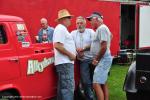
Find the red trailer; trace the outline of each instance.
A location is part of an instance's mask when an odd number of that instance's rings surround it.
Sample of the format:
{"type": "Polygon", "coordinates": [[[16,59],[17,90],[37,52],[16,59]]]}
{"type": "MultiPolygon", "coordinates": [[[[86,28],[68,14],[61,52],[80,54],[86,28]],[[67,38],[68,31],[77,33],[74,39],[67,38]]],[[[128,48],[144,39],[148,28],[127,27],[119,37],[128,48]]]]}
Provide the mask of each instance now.
{"type": "MultiPolygon", "coordinates": [[[[70,27],[70,31],[71,31],[76,28],[75,23],[75,17],[80,16],[88,17],[93,11],[98,11],[102,13],[104,17],[104,21],[105,23],[110,29],[113,35],[112,45],[111,50],[113,55],[116,56],[119,49],[119,45],[120,37],[119,33],[120,31],[120,3],[118,2],[112,2],[93,0],[84,0],[80,1],[76,0],[62,0],[64,1],[58,0],[35,0],[37,1],[31,0],[22,0],[24,1],[16,0],[1,0],[0,7],[0,14],[13,15],[21,17],[25,20],[27,27],[28,28],[33,42],[35,42],[35,37],[37,34],[39,30],[40,26],[40,20],[42,17],[46,17],[48,20],[50,25],[54,27],[55,27],[57,23],[55,21],[56,17],[57,19],[57,14],[58,10],[65,8],[69,10],[74,16],[74,17],[72,21],[72,26],[70,27]]],[[[90,27],[89,22],[87,26],[88,27],[90,27]]]]}
{"type": "MultiPolygon", "coordinates": [[[[139,44],[139,39],[141,42],[141,37],[139,37],[139,28],[140,30],[139,21],[140,16],[139,12],[141,8],[145,5],[149,5],[148,3],[140,2],[135,1],[135,2],[131,1],[127,2],[114,1],[96,0],[84,0],[80,1],[76,0],[62,0],[64,1],[58,0],[35,0],[37,1],[29,0],[22,0],[24,1],[16,0],[1,0],[0,7],[0,14],[2,14],[13,15],[22,17],[25,21],[29,30],[31,37],[33,42],[35,42],[35,37],[37,34],[40,27],[40,19],[45,16],[48,20],[50,25],[54,27],[55,27],[57,23],[55,21],[56,17],[57,19],[57,14],[58,10],[65,8],[67,9],[75,16],[72,21],[72,26],[70,27],[70,31],[71,31],[76,28],[75,25],[75,17],[81,15],[85,17],[87,17],[90,13],[94,11],[98,11],[101,12],[104,17],[104,21],[105,23],[110,29],[113,35],[111,50],[113,56],[117,56],[118,51],[121,49],[135,49],[139,48],[140,42],[139,44]]],[[[88,27],[90,27],[89,22],[87,26],[88,27]]]]}

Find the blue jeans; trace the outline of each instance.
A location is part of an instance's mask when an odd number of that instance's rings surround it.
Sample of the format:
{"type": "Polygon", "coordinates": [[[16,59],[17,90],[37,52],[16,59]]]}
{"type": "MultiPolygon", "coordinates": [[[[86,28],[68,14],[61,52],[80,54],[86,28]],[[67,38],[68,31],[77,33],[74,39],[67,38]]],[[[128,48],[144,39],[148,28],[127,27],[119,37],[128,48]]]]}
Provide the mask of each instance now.
{"type": "Polygon", "coordinates": [[[90,68],[91,60],[85,60],[83,61],[79,61],[80,66],[80,70],[81,80],[82,86],[84,90],[84,93],[86,97],[86,100],[93,100],[93,96],[92,85],[92,80],[90,76],[90,68]]]}
{"type": "Polygon", "coordinates": [[[57,100],[73,100],[74,98],[74,90],[75,86],[74,79],[74,65],[70,63],[66,63],[64,64],[56,65],[56,69],[58,77],[58,81],[57,92],[57,100]]]}

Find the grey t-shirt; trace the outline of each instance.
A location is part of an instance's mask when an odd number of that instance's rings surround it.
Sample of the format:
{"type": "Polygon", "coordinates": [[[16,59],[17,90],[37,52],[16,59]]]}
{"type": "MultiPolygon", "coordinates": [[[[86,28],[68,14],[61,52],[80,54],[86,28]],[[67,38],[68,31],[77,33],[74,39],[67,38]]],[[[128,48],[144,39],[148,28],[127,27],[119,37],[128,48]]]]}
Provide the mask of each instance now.
{"type": "Polygon", "coordinates": [[[105,24],[101,24],[103,25],[99,26],[97,30],[96,29],[96,34],[94,36],[92,40],[91,48],[90,51],[93,56],[96,56],[98,53],[101,47],[100,43],[103,41],[106,41],[107,43],[107,49],[103,57],[111,57],[110,48],[111,37],[111,33],[107,26],[105,24]]]}

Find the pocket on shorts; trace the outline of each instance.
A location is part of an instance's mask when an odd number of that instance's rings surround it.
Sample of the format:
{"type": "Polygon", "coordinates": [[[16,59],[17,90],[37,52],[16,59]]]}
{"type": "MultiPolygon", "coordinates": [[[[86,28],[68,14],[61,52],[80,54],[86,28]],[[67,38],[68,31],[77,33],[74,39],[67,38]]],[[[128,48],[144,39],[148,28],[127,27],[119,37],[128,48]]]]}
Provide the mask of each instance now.
{"type": "Polygon", "coordinates": [[[112,62],[112,59],[111,58],[107,59],[109,58],[105,59],[103,59],[99,62],[98,66],[102,67],[104,71],[105,70],[109,70],[111,66],[112,62]]]}

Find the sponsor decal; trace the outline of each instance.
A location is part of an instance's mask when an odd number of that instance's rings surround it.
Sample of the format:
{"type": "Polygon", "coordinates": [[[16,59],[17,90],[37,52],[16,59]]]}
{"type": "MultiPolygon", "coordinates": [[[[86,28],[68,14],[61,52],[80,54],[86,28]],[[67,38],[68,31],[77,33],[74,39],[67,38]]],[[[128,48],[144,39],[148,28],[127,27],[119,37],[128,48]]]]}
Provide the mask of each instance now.
{"type": "Polygon", "coordinates": [[[29,47],[30,46],[30,42],[22,42],[22,47],[29,47]]]}
{"type": "Polygon", "coordinates": [[[40,62],[37,60],[28,60],[28,64],[27,75],[35,74],[35,72],[43,72],[45,68],[49,66],[49,65],[54,63],[54,57],[49,58],[48,59],[46,58],[42,59],[44,60],[40,62]]]}
{"type": "Polygon", "coordinates": [[[17,29],[21,31],[25,30],[24,24],[17,24],[17,29]]]}

